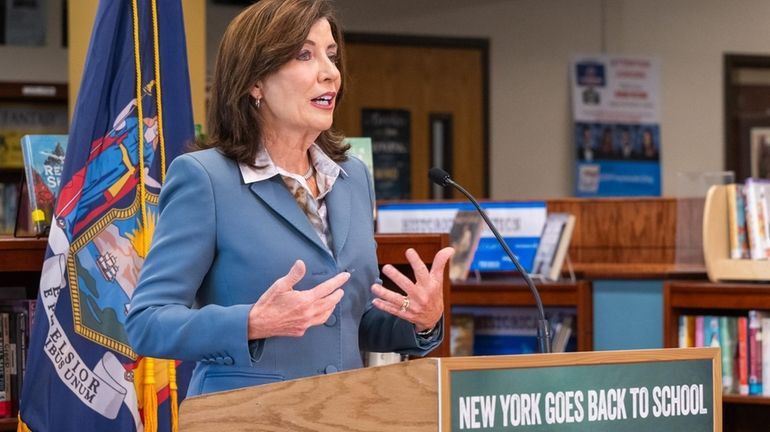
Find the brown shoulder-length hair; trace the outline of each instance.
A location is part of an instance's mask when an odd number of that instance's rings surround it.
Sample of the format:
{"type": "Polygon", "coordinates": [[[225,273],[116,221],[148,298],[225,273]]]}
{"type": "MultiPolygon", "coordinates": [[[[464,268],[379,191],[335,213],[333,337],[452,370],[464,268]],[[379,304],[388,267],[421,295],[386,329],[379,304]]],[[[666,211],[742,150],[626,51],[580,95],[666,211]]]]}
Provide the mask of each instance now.
{"type": "MultiPolygon", "coordinates": [[[[338,46],[338,67],[341,77],[341,84],[337,96],[337,103],[342,99],[345,78],[344,67],[344,43],[341,29],[332,6],[329,0],[261,0],[243,11],[229,25],[220,44],[216,62],[214,78],[210,90],[210,99],[208,119],[209,138],[201,147],[218,149],[227,156],[239,162],[253,166],[258,152],[263,145],[263,125],[250,91],[258,81],[276,72],[299,53],[307,38],[312,25],[320,19],[326,19],[330,24],[333,37],[338,46]]],[[[345,153],[349,147],[343,143],[343,135],[332,128],[321,133],[316,142],[329,157],[338,162],[346,159],[345,153]]]]}

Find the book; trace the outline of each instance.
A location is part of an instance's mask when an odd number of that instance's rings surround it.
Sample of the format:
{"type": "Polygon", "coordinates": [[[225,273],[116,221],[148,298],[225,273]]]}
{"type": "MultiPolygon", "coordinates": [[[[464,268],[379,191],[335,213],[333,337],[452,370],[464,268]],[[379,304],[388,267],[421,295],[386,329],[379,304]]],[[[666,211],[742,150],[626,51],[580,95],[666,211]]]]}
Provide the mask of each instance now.
{"type": "Polygon", "coordinates": [[[769,212],[770,204],[770,181],[766,180],[748,178],[744,187],[745,193],[745,212],[751,259],[766,259],[770,258],[770,228],[768,225],[770,222],[770,216],[769,212]]]}
{"type": "Polygon", "coordinates": [[[37,234],[41,235],[45,234],[51,222],[56,197],[59,190],[68,137],[67,135],[26,135],[21,138],[21,143],[27,187],[31,217],[37,234]]]}
{"type": "Polygon", "coordinates": [[[37,304],[35,299],[25,299],[24,287],[3,287],[3,291],[8,290],[19,293],[12,298],[0,298],[0,311],[5,311],[22,312],[26,314],[27,318],[26,329],[31,330],[37,304]]]}
{"type": "Polygon", "coordinates": [[[484,227],[484,223],[482,217],[477,211],[471,210],[461,210],[455,215],[450,232],[450,245],[456,250],[450,261],[449,278],[454,281],[466,279],[479,244],[482,231],[484,227]]]}
{"type": "Polygon", "coordinates": [[[770,396],[770,370],[770,312],[760,312],[760,317],[762,336],[762,380],[763,384],[762,393],[763,396],[770,396]]]}
{"type": "Polygon", "coordinates": [[[567,213],[548,213],[545,224],[535,256],[533,267],[533,273],[541,276],[549,280],[555,281],[559,280],[564,260],[565,260],[575,223],[575,216],[567,213]]]}
{"type": "Polygon", "coordinates": [[[750,259],[745,212],[744,188],[742,184],[733,184],[727,185],[728,220],[729,232],[730,254],[730,259],[750,259]]]}
{"type": "Polygon", "coordinates": [[[719,317],[715,316],[703,316],[704,336],[704,347],[720,347],[720,336],[719,317]]]}
{"type": "Polygon", "coordinates": [[[737,317],[721,316],[719,318],[721,356],[723,393],[737,393],[737,378],[735,365],[735,361],[737,354],[737,317]]]}
{"type": "Polygon", "coordinates": [[[709,345],[704,344],[704,316],[698,315],[695,318],[695,347],[703,347],[709,345]]]}
{"type": "Polygon", "coordinates": [[[678,346],[681,348],[691,347],[695,347],[695,315],[680,315],[679,320],[679,341],[678,346]]]}
{"type": "MultiPolygon", "coordinates": [[[[473,355],[493,355],[526,354],[539,352],[539,343],[537,333],[537,323],[540,315],[535,307],[456,306],[452,308],[452,314],[471,314],[474,318],[474,328],[473,355]]],[[[556,323],[562,323],[566,316],[574,316],[576,310],[569,308],[548,308],[544,311],[551,327],[551,334],[557,334],[556,323]]],[[[565,346],[565,351],[576,351],[577,341],[572,331],[565,346]]]]}
{"type": "Polygon", "coordinates": [[[474,316],[471,314],[453,313],[451,317],[450,338],[450,352],[451,356],[469,356],[473,355],[474,325],[474,316]]]}
{"type": "Polygon", "coordinates": [[[555,330],[551,346],[553,352],[565,352],[570,338],[573,332],[573,327],[574,317],[571,315],[565,315],[559,323],[556,324],[555,330]]]}
{"type": "Polygon", "coordinates": [[[18,198],[18,188],[16,183],[2,183],[0,189],[0,215],[3,215],[0,219],[0,234],[9,234],[13,233],[16,219],[18,198]]]}
{"type": "Polygon", "coordinates": [[[361,160],[368,170],[373,183],[374,179],[374,168],[373,164],[372,141],[370,137],[345,137],[344,143],[350,145],[348,155],[353,156],[361,160]]]}
{"type": "Polygon", "coordinates": [[[748,320],[746,316],[742,316],[738,318],[738,355],[737,359],[738,371],[738,375],[739,379],[738,384],[739,394],[744,395],[749,395],[748,372],[748,320]]]}
{"type": "Polygon", "coordinates": [[[2,378],[2,382],[0,386],[0,417],[10,417],[13,415],[12,410],[11,372],[11,362],[15,358],[11,352],[10,341],[10,319],[8,313],[0,312],[0,342],[2,353],[2,371],[0,371],[2,378]]]}
{"type": "Polygon", "coordinates": [[[26,371],[27,348],[29,344],[30,332],[31,326],[34,316],[36,300],[18,298],[13,300],[9,299],[0,300],[0,312],[9,314],[9,325],[10,349],[12,360],[11,375],[9,385],[11,390],[12,400],[11,412],[18,412],[20,398],[23,385],[24,375],[26,371]]]}
{"type": "Polygon", "coordinates": [[[748,313],[748,331],[747,335],[748,339],[748,382],[750,395],[761,395],[763,391],[762,374],[762,348],[761,319],[757,310],[750,310],[748,313]]]}

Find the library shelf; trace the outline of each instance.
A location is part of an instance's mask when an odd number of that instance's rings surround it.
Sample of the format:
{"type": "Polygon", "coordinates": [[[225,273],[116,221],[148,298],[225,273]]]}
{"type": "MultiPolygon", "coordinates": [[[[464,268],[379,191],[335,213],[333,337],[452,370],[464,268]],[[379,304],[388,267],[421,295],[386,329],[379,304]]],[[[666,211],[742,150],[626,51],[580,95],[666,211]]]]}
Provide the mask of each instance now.
{"type": "MultiPolygon", "coordinates": [[[[534,306],[534,299],[524,279],[511,277],[497,277],[480,280],[457,281],[452,283],[450,299],[452,306],[466,305],[481,306],[534,306]]],[[[591,351],[593,346],[592,338],[593,332],[593,313],[591,285],[589,281],[579,280],[575,282],[541,282],[535,281],[544,307],[574,307],[576,311],[577,333],[578,351],[591,351]]]]}

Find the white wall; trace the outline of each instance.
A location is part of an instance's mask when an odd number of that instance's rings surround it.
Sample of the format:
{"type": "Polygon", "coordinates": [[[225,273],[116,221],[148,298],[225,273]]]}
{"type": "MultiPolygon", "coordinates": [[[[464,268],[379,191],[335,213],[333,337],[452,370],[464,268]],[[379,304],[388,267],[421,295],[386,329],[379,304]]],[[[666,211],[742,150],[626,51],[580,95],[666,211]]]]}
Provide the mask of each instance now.
{"type": "MultiPolygon", "coordinates": [[[[737,2],[716,0],[336,0],[345,28],[350,31],[445,36],[485,37],[490,39],[491,110],[490,163],[492,195],[496,198],[549,198],[570,195],[572,191],[573,163],[567,63],[571,54],[602,52],[659,56],[661,60],[662,140],[663,194],[675,194],[676,173],[682,171],[711,171],[723,169],[723,55],[728,52],[770,55],[770,2],[766,0],[744,0],[737,2]]],[[[57,48],[17,49],[0,47],[0,80],[66,81],[66,54],[57,48]]],[[[210,68],[221,35],[229,19],[237,13],[237,8],[208,3],[207,46],[210,68]]],[[[55,28],[48,35],[58,37],[58,21],[50,15],[49,20],[55,28]]],[[[48,0],[54,5],[51,15],[58,14],[58,0],[48,0]]]]}
{"type": "Polygon", "coordinates": [[[661,58],[662,144],[663,192],[668,196],[676,193],[676,173],[684,171],[715,171],[723,168],[723,54],[728,53],[748,53],[770,55],[770,2],[763,0],[744,0],[739,3],[714,0],[504,0],[451,8],[436,7],[426,12],[400,17],[374,18],[358,8],[349,12],[343,8],[360,0],[339,1],[348,30],[484,37],[491,38],[491,184],[493,198],[570,196],[573,186],[573,156],[571,140],[567,64],[570,54],[600,52],[604,46],[609,53],[652,55],[661,58]]]}

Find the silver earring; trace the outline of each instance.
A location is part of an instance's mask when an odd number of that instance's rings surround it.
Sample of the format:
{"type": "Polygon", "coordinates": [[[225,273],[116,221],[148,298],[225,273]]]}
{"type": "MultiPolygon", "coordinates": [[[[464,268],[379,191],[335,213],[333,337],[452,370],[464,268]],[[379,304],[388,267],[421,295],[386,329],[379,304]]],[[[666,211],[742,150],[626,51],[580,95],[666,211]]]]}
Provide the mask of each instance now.
{"type": "Polygon", "coordinates": [[[261,98],[257,98],[255,101],[255,106],[258,110],[260,108],[261,104],[261,98]]]}

